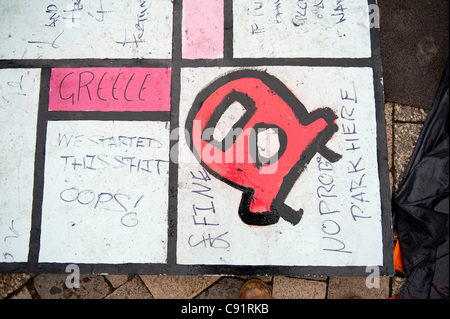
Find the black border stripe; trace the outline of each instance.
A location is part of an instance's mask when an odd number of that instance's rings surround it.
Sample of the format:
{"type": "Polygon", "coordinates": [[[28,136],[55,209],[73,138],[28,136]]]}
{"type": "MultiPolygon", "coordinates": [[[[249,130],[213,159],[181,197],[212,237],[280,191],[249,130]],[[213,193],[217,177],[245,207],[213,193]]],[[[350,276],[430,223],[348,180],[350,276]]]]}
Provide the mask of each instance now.
{"type": "Polygon", "coordinates": [[[233,58],[233,22],[233,1],[231,0],[224,0],[224,51],[223,55],[225,60],[232,60],[233,58]]]}
{"type": "MultiPolygon", "coordinates": [[[[382,220],[383,264],[390,276],[394,274],[393,246],[392,215],[390,182],[389,177],[388,151],[386,127],[385,108],[385,100],[384,93],[382,69],[381,48],[380,33],[379,29],[370,28],[371,40],[371,47],[373,66],[374,92],[376,109],[377,139],[377,154],[380,189],[382,220]]],[[[377,0],[369,0],[369,5],[377,5],[377,0]]]]}
{"type": "Polygon", "coordinates": [[[53,60],[47,59],[29,59],[23,60],[19,59],[15,60],[0,60],[0,68],[59,68],[104,67],[112,67],[116,68],[123,67],[141,67],[164,68],[170,68],[172,64],[172,59],[139,59],[134,59],[57,59],[53,60]]]}
{"type": "Polygon", "coordinates": [[[296,66],[319,67],[372,67],[372,58],[368,57],[369,58],[235,58],[231,60],[227,59],[217,59],[213,60],[209,59],[198,59],[194,60],[190,59],[184,59],[181,64],[181,67],[187,67],[191,68],[200,67],[241,67],[264,66],[296,66]]]}
{"type": "Polygon", "coordinates": [[[87,120],[110,121],[170,121],[170,111],[139,112],[109,112],[87,111],[49,111],[47,114],[47,119],[50,121],[69,121],[73,120],[80,121],[87,120]]]}
{"type": "Polygon", "coordinates": [[[40,245],[42,210],[44,184],[45,156],[47,126],[48,98],[50,73],[50,69],[48,68],[41,69],[39,101],[35,151],[35,158],[34,181],[32,211],[31,225],[28,262],[32,265],[38,264],[40,245]]]}
{"type": "MultiPolygon", "coordinates": [[[[172,91],[170,125],[171,133],[179,127],[179,110],[181,86],[181,71],[182,49],[182,17],[183,5],[182,0],[175,0],[173,3],[173,38],[172,43],[173,47],[172,60],[173,58],[171,92],[172,91]]],[[[177,217],[178,211],[178,153],[171,151],[177,149],[178,137],[171,137],[170,144],[170,153],[169,176],[168,230],[167,261],[168,265],[175,267],[177,260],[177,227],[178,221],[177,217]]]]}
{"type": "MultiPolygon", "coordinates": [[[[332,277],[346,276],[359,277],[366,277],[373,273],[364,266],[348,266],[344,267],[324,266],[302,266],[256,265],[252,266],[232,265],[178,265],[142,263],[112,264],[90,264],[76,263],[80,268],[80,274],[131,274],[154,275],[166,274],[169,275],[214,275],[218,276],[230,274],[237,276],[297,276],[332,277]]],[[[53,273],[60,274],[65,273],[66,266],[73,263],[41,263],[37,264],[21,263],[6,263],[1,265],[2,272],[15,273],[53,273]]],[[[384,267],[380,267],[380,276],[384,276],[393,275],[385,271],[384,267]]]]}

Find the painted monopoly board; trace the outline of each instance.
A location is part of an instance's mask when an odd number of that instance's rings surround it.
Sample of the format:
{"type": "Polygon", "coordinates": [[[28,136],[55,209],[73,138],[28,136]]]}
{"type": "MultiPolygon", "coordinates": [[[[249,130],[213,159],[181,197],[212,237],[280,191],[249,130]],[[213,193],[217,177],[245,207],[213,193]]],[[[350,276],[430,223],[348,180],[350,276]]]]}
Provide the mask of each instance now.
{"type": "Polygon", "coordinates": [[[367,266],[378,266],[384,276],[392,273],[392,236],[382,80],[376,2],[361,0],[84,0],[20,1],[5,0],[0,3],[0,111],[2,115],[0,138],[0,272],[64,272],[67,265],[77,264],[83,273],[302,275],[333,276],[364,275],[367,266]]]}

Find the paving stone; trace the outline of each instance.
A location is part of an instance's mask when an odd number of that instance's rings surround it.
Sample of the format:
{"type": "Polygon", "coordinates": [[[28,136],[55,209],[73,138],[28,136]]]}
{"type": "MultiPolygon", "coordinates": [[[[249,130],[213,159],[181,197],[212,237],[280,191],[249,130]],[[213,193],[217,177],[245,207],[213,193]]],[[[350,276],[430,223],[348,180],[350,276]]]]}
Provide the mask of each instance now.
{"type": "Polygon", "coordinates": [[[267,283],[271,283],[273,279],[273,276],[237,276],[235,277],[241,279],[245,281],[252,279],[258,279],[262,281],[267,284],[267,283]]]}
{"type": "Polygon", "coordinates": [[[80,275],[80,288],[67,288],[66,283],[67,274],[40,274],[34,278],[34,286],[37,292],[42,299],[99,299],[103,298],[111,292],[110,287],[103,277],[99,275],[80,275]]]}
{"type": "Polygon", "coordinates": [[[140,277],[155,299],[192,299],[208,287],[221,278],[220,276],[183,276],[151,275],[141,275],[140,277]]]}
{"type": "Polygon", "coordinates": [[[329,281],[327,299],[350,299],[354,298],[369,299],[389,299],[389,289],[390,277],[379,277],[379,288],[368,288],[366,285],[366,277],[331,277],[329,281]]]}
{"type": "Polygon", "coordinates": [[[392,172],[389,172],[389,177],[390,187],[390,191],[392,195],[393,192],[393,187],[394,181],[392,172]]]}
{"type": "Polygon", "coordinates": [[[22,299],[26,300],[29,299],[33,299],[32,295],[28,289],[27,287],[24,287],[22,288],[16,292],[9,298],[12,299],[22,299]]]}
{"type": "Polygon", "coordinates": [[[395,171],[394,176],[394,192],[397,193],[399,185],[403,177],[404,172],[408,164],[413,151],[420,133],[423,126],[422,124],[404,123],[394,123],[394,165],[395,171]]]}
{"type": "Polygon", "coordinates": [[[329,277],[315,276],[301,276],[297,277],[295,276],[291,278],[298,278],[308,280],[322,281],[326,281],[328,278],[329,277]]]}
{"type": "Polygon", "coordinates": [[[127,275],[105,275],[106,278],[111,284],[114,288],[117,288],[122,285],[129,280],[129,276],[127,275]]]}
{"type": "Polygon", "coordinates": [[[12,273],[3,273],[5,274],[0,274],[0,299],[2,299],[6,297],[18,289],[23,285],[32,277],[30,274],[12,273]]]}
{"type": "Polygon", "coordinates": [[[395,296],[399,294],[401,291],[407,280],[407,277],[405,276],[399,277],[401,276],[393,276],[391,279],[391,296],[395,296]]]}
{"type": "Polygon", "coordinates": [[[326,282],[315,280],[308,280],[297,278],[291,278],[287,277],[275,276],[273,283],[273,299],[325,299],[326,296],[327,286],[326,282]]]}
{"type": "Polygon", "coordinates": [[[428,113],[428,111],[424,109],[409,106],[400,104],[398,103],[394,103],[394,120],[397,121],[409,122],[422,123],[426,120],[428,113]]]}
{"type": "MultiPolygon", "coordinates": [[[[214,285],[203,292],[197,297],[194,299],[238,299],[240,290],[245,281],[237,278],[228,277],[224,277],[214,285]]],[[[270,289],[270,285],[269,286],[270,289]]]]}
{"type": "Polygon", "coordinates": [[[145,285],[137,275],[132,280],[128,281],[122,285],[117,289],[104,299],[153,299],[153,297],[145,285]]]}

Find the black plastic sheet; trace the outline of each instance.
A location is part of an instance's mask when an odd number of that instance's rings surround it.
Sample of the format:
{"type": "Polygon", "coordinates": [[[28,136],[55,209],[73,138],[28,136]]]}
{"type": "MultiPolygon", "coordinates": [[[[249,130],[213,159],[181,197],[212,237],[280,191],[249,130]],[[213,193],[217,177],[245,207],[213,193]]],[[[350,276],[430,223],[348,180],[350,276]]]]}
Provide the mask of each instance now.
{"type": "Polygon", "coordinates": [[[449,298],[449,243],[448,239],[449,229],[449,88],[449,65],[448,60],[430,112],[427,117],[405,173],[397,195],[393,202],[395,225],[397,231],[405,270],[408,276],[407,281],[400,294],[398,299],[434,299],[449,298]]]}

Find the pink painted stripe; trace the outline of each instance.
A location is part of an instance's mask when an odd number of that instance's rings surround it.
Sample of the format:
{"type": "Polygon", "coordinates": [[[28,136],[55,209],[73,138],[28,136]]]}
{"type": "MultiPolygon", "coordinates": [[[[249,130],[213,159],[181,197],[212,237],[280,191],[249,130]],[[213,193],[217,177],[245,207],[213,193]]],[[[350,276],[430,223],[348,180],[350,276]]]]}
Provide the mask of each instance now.
{"type": "Polygon", "coordinates": [[[171,69],[163,68],[118,68],[101,67],[97,68],[56,68],[51,71],[49,99],[49,111],[101,111],[105,112],[112,111],[131,111],[135,112],[144,111],[170,111],[171,69]]]}
{"type": "Polygon", "coordinates": [[[182,47],[183,53],[183,58],[192,59],[213,59],[223,57],[224,37],[224,5],[223,0],[183,0],[183,43],[182,47]]]}

